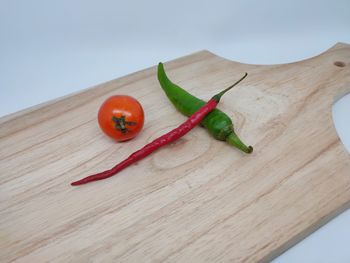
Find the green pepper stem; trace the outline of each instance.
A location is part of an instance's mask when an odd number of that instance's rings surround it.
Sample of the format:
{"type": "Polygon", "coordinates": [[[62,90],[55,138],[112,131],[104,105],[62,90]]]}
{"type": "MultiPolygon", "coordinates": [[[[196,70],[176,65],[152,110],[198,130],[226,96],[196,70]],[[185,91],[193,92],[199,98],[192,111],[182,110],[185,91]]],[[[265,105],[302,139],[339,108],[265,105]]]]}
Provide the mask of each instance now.
{"type": "Polygon", "coordinates": [[[237,81],[233,84],[228,87],[219,93],[213,96],[212,99],[213,99],[217,102],[219,102],[221,98],[224,94],[235,86],[243,80],[248,74],[249,73],[245,73],[243,77],[242,77],[237,81]]]}
{"type": "Polygon", "coordinates": [[[251,146],[246,146],[239,138],[234,132],[233,132],[229,134],[229,135],[226,139],[227,142],[231,145],[232,145],[237,148],[243,151],[244,152],[249,154],[253,152],[253,147],[251,146]]]}

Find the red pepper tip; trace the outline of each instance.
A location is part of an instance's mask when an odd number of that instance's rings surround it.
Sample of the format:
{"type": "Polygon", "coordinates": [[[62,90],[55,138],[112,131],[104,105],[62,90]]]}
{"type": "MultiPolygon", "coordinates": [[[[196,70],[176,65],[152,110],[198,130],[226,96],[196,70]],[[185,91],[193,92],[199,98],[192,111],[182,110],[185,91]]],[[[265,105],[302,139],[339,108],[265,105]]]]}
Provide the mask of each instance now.
{"type": "Polygon", "coordinates": [[[82,184],[82,183],[79,179],[79,181],[72,182],[71,185],[72,186],[77,186],[82,184]]]}

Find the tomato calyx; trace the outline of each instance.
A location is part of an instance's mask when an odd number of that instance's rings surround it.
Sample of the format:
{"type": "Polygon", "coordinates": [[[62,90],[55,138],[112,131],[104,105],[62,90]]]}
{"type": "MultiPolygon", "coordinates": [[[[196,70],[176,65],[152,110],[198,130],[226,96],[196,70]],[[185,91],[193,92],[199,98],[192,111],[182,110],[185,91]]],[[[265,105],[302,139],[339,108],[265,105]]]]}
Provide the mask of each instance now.
{"type": "Polygon", "coordinates": [[[130,121],[126,121],[126,119],[124,115],[123,115],[119,118],[114,116],[112,117],[112,121],[115,122],[115,129],[119,130],[124,134],[125,134],[130,131],[126,126],[134,126],[138,123],[130,121]]]}

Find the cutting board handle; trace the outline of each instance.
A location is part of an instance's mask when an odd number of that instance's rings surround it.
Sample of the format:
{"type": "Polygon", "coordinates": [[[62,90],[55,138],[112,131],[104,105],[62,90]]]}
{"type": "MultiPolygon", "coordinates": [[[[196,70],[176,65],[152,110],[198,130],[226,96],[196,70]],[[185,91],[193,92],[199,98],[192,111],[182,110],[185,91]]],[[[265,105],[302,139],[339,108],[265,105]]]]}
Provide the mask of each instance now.
{"type": "MultiPolygon", "coordinates": [[[[349,60],[350,45],[348,44],[339,42],[329,49],[324,53],[322,54],[333,53],[338,54],[339,52],[338,59],[333,61],[333,65],[341,69],[347,70],[346,71],[348,76],[349,76],[350,58],[349,60]],[[347,53],[349,55],[347,56],[341,57],[343,53],[347,53]]],[[[347,81],[343,84],[345,85],[340,85],[336,91],[334,97],[334,101],[336,101],[343,97],[345,95],[349,93],[350,93],[350,82],[349,78],[345,78],[347,81]]]]}
{"type": "MultiPolygon", "coordinates": [[[[249,64],[234,61],[220,56],[213,53],[209,51],[205,50],[204,51],[208,56],[212,56],[217,58],[221,60],[226,63],[231,64],[236,67],[238,63],[242,67],[254,68],[258,68],[265,67],[263,68],[288,67],[296,64],[305,65],[309,68],[311,63],[311,70],[316,69],[318,65],[329,70],[330,73],[334,74],[334,78],[337,78],[337,74],[343,75],[338,78],[346,81],[336,83],[339,84],[334,90],[330,100],[331,105],[342,97],[350,92],[350,83],[349,78],[343,77],[344,74],[350,75],[350,44],[339,42],[334,45],[328,49],[318,55],[302,60],[290,63],[269,65],[249,64]]],[[[317,70],[313,73],[317,74],[317,70]]]]}

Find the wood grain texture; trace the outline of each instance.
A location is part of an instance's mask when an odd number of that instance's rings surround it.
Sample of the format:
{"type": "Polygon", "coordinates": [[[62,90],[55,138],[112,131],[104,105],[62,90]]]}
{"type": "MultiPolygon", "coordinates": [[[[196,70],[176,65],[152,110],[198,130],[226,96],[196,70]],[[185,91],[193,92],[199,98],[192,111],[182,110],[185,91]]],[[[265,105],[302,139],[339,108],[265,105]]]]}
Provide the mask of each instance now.
{"type": "Polygon", "coordinates": [[[159,86],[154,67],[0,119],[0,252],[0,262],[265,262],[276,256],[350,205],[350,158],[340,141],[333,126],[331,107],[337,95],[350,90],[350,45],[338,44],[325,53],[310,59],[291,64],[266,66],[242,64],[224,59],[204,51],[166,63],[165,67],[172,80],[199,97],[206,99],[248,72],[248,78],[223,97],[219,107],[233,118],[237,132],[245,142],[255,147],[253,155],[246,155],[211,137],[200,126],[181,139],[121,172],[118,176],[80,187],[71,187],[69,182],[112,166],[146,143],[181,123],[185,118],[175,110],[159,86]],[[146,120],[143,132],[135,139],[126,143],[114,143],[101,134],[96,121],[97,110],[104,99],[114,94],[128,94],[138,99],[144,107],[146,120]],[[344,62],[342,67],[333,64],[337,61],[344,62]]]}

